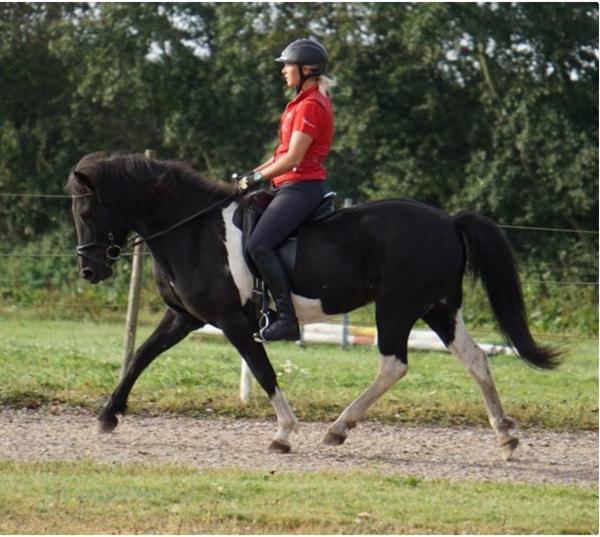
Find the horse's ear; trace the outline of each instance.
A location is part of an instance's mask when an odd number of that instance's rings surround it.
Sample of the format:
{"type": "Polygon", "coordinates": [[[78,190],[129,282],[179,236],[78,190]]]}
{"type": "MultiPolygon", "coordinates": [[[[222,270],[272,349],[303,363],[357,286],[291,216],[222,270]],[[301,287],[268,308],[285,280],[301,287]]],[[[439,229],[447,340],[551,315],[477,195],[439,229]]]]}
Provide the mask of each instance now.
{"type": "Polygon", "coordinates": [[[78,171],[73,171],[73,174],[75,178],[81,185],[86,187],[93,191],[95,190],[93,182],[88,175],[87,175],[82,172],[78,171]]]}

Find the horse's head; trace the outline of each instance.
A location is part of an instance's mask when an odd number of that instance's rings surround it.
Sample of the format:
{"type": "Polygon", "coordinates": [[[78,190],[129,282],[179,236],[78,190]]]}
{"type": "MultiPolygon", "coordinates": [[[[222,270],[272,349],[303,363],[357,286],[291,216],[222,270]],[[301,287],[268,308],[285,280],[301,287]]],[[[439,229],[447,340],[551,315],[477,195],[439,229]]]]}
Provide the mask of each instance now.
{"type": "Polygon", "coordinates": [[[126,238],[127,228],[124,224],[123,211],[118,211],[115,205],[108,200],[103,199],[99,179],[100,171],[97,163],[87,162],[83,159],[69,176],[66,190],[72,197],[72,211],[78,240],[77,251],[79,258],[80,277],[94,284],[113,276],[112,265],[121,256],[121,250],[126,238]]]}

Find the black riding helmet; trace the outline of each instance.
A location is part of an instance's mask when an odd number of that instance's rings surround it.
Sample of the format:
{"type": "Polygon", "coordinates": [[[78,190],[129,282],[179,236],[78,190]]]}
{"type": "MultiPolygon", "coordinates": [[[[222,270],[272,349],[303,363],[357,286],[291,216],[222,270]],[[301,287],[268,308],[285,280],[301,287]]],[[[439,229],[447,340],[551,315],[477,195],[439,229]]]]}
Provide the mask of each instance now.
{"type": "Polygon", "coordinates": [[[299,84],[296,89],[299,94],[303,82],[309,78],[317,77],[324,73],[327,67],[328,57],[327,51],[323,45],[316,41],[311,39],[298,39],[289,44],[283,51],[276,61],[280,63],[287,63],[296,64],[299,70],[300,80],[299,84]],[[307,65],[311,70],[310,74],[304,75],[302,67],[307,65]]]}

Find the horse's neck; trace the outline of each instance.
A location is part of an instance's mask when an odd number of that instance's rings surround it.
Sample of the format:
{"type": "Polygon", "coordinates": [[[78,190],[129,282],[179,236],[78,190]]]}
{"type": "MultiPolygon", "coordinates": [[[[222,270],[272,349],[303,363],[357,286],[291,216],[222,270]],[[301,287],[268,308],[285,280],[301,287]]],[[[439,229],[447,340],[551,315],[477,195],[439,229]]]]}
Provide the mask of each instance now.
{"type": "MultiPolygon", "coordinates": [[[[149,204],[140,208],[136,211],[134,216],[136,231],[143,236],[148,236],[165,230],[205,210],[207,214],[218,210],[219,203],[224,200],[224,196],[217,196],[204,193],[200,191],[192,191],[181,196],[177,199],[172,199],[168,197],[160,203],[155,203],[149,204]],[[214,209],[210,208],[216,206],[214,209]]],[[[184,224],[183,227],[194,224],[195,220],[191,220],[190,224],[184,224]]],[[[199,214],[198,219],[202,218],[205,214],[199,214]]]]}
{"type": "Polygon", "coordinates": [[[198,255],[205,254],[210,250],[210,245],[222,244],[225,237],[219,230],[224,229],[220,224],[223,218],[223,209],[229,204],[225,201],[214,197],[201,199],[187,199],[176,203],[167,203],[163,206],[154,208],[154,214],[145,219],[140,219],[138,233],[145,237],[150,237],[155,234],[161,234],[147,241],[147,245],[154,258],[170,280],[175,280],[177,274],[188,269],[180,267],[186,264],[186,256],[182,255],[182,251],[192,252],[196,251],[198,255]],[[206,212],[167,232],[170,227],[183,221],[193,215],[205,210],[206,212]]]}

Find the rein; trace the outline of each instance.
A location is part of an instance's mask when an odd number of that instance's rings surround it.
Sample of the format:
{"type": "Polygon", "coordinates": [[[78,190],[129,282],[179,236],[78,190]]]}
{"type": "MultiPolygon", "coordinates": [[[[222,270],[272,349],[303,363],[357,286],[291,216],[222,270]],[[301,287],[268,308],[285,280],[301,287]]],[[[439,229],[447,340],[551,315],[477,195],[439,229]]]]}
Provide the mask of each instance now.
{"type": "MultiPolygon", "coordinates": [[[[108,230],[107,236],[108,242],[93,241],[82,245],[77,245],[76,249],[77,255],[99,264],[110,267],[110,262],[114,262],[120,258],[122,254],[122,247],[115,243],[114,236],[104,206],[100,197],[95,191],[89,193],[73,196],[73,198],[78,198],[94,196],[101,208],[106,227],[108,230]],[[86,253],[86,250],[99,246],[106,247],[105,256],[105,260],[100,260],[91,256],[86,253]]],[[[145,237],[139,234],[128,240],[128,245],[132,247],[165,235],[176,229],[181,227],[213,209],[220,206],[236,197],[238,193],[233,193],[225,198],[187,217],[163,230],[154,233],[145,237]]]]}
{"type": "Polygon", "coordinates": [[[201,210],[161,231],[156,232],[144,238],[141,234],[139,234],[129,239],[130,246],[134,247],[144,242],[163,236],[176,229],[183,226],[191,221],[217,207],[224,203],[229,201],[236,197],[238,193],[233,193],[227,197],[201,210]]]}

